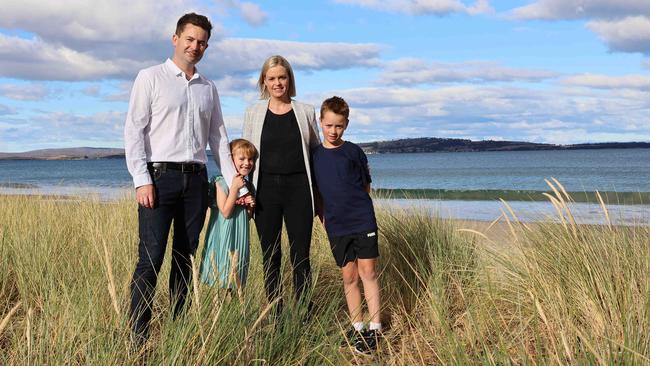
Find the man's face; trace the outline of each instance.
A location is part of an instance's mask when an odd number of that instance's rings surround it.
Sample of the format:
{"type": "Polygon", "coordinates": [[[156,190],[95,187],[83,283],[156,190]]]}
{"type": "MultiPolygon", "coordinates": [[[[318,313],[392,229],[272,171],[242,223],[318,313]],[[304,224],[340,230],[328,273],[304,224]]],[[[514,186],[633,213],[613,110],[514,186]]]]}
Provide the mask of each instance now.
{"type": "Polygon", "coordinates": [[[175,49],[174,54],[175,60],[183,62],[189,65],[194,65],[199,62],[208,46],[208,32],[202,28],[191,24],[186,24],[180,36],[175,34],[173,36],[172,41],[175,49]]]}

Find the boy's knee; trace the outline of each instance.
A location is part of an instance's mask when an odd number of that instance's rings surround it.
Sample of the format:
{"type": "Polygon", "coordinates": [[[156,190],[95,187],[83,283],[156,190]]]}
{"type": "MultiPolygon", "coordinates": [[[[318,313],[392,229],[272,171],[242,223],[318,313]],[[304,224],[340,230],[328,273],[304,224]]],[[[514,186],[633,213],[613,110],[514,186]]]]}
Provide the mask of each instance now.
{"type": "Polygon", "coordinates": [[[347,273],[345,271],[343,274],[343,284],[346,286],[354,285],[358,282],[359,278],[359,274],[355,271],[351,271],[347,273]]]}
{"type": "Polygon", "coordinates": [[[359,275],[363,281],[368,281],[368,280],[372,281],[377,279],[377,273],[375,269],[371,267],[369,268],[360,267],[359,270],[359,275]]]}

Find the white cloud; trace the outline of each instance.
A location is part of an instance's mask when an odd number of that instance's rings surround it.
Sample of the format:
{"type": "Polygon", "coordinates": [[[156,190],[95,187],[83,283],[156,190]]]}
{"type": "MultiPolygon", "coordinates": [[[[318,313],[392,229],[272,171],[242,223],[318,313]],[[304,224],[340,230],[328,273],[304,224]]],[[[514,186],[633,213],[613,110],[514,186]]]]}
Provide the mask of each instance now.
{"type": "MultiPolygon", "coordinates": [[[[274,54],[281,54],[289,60],[294,68],[305,70],[342,69],[353,67],[371,67],[377,65],[380,47],[373,44],[327,43],[310,43],[255,39],[235,39],[222,40],[211,45],[199,66],[200,71],[213,78],[220,78],[227,75],[257,72],[266,58],[274,54]]],[[[132,79],[139,69],[163,62],[165,57],[145,59],[143,55],[139,59],[119,58],[101,58],[63,46],[47,43],[39,38],[29,39],[8,36],[0,34],[0,76],[30,80],[63,80],[70,81],[103,79],[107,78],[132,79]]]]}
{"type": "Polygon", "coordinates": [[[125,59],[103,60],[67,47],[47,43],[38,38],[30,39],[8,36],[0,34],[0,76],[30,80],[86,80],[110,77],[131,77],[141,68],[148,63],[125,59]]]}
{"type": "Polygon", "coordinates": [[[91,3],[84,0],[63,0],[55,1],[26,0],[19,2],[10,2],[3,5],[3,11],[0,15],[0,24],[3,28],[25,30],[39,35],[44,39],[60,42],[69,46],[86,42],[98,42],[103,43],[128,40],[137,42],[142,39],[159,40],[170,38],[174,31],[176,22],[181,15],[196,8],[196,2],[189,0],[158,1],[154,0],[140,0],[136,3],[130,0],[96,0],[91,3]]]}
{"type": "Polygon", "coordinates": [[[557,72],[545,70],[537,70],[506,67],[494,62],[479,61],[456,63],[426,62],[419,59],[401,59],[388,63],[378,82],[382,84],[391,84],[404,85],[446,82],[494,82],[503,81],[507,82],[520,81],[539,81],[558,76],[557,72]]]}
{"type": "Polygon", "coordinates": [[[650,59],[646,59],[642,61],[642,67],[646,69],[650,69],[650,59]]]}
{"type": "Polygon", "coordinates": [[[49,88],[43,84],[30,83],[32,84],[0,84],[0,96],[16,100],[27,101],[37,101],[42,100],[49,96],[51,92],[49,88]]]}
{"type": "Polygon", "coordinates": [[[137,60],[146,60],[153,54],[158,55],[162,52],[161,45],[168,44],[179,16],[191,9],[196,9],[195,1],[175,0],[171,1],[141,0],[134,2],[130,0],[99,0],[91,2],[83,0],[66,0],[46,2],[37,0],[3,3],[3,10],[0,14],[0,28],[13,29],[34,34],[44,42],[59,48],[67,48],[96,57],[111,58],[129,58],[137,60]]]}
{"type": "Polygon", "coordinates": [[[257,26],[261,25],[265,23],[268,17],[266,13],[256,4],[248,2],[239,2],[238,7],[242,18],[248,23],[252,25],[257,26]]]}
{"type": "Polygon", "coordinates": [[[646,0],[540,0],[530,4],[513,9],[512,14],[515,18],[524,19],[557,20],[572,19],[579,19],[600,18],[607,19],[624,17],[630,15],[650,15],[650,2],[646,0]]]}
{"type": "Polygon", "coordinates": [[[291,64],[294,69],[309,70],[342,69],[354,67],[374,67],[378,65],[380,46],[373,44],[334,43],[313,43],[273,40],[257,39],[229,38],[210,46],[206,54],[206,60],[202,61],[201,68],[209,68],[215,75],[220,77],[234,73],[246,74],[259,72],[264,61],[270,56],[277,54],[284,56],[291,64]]]}
{"type": "Polygon", "coordinates": [[[59,112],[51,112],[29,117],[14,118],[0,125],[0,134],[10,142],[10,150],[29,150],[46,146],[70,147],[75,146],[122,146],[125,112],[105,111],[87,115],[59,112]],[[20,145],[12,146],[16,143],[20,145]]]}
{"type": "Polygon", "coordinates": [[[11,107],[1,104],[0,105],[0,116],[14,114],[16,113],[15,109],[11,107]]]}
{"type": "Polygon", "coordinates": [[[511,13],[513,17],[520,19],[558,20],[575,19],[584,19],[588,20],[586,27],[598,35],[601,40],[613,51],[650,53],[650,1],[644,0],[540,0],[531,4],[513,9],[511,13]]]}
{"type": "Polygon", "coordinates": [[[313,96],[308,100],[313,103],[333,94],[343,96],[351,106],[351,126],[345,134],[353,141],[369,141],[387,138],[386,131],[391,131],[390,138],[399,138],[429,136],[484,139],[498,131],[502,139],[558,143],[572,143],[592,141],[611,141],[605,137],[626,136],[632,125],[641,136],[650,136],[650,122],[647,117],[650,112],[650,93],[634,90],[623,92],[616,90],[583,89],[581,94],[578,89],[566,88],[535,89],[508,87],[492,87],[480,85],[463,85],[432,89],[388,87],[365,88],[331,91],[313,96]]]}
{"type": "Polygon", "coordinates": [[[635,89],[647,91],[650,90],[650,76],[640,75],[633,75],[615,76],[591,74],[583,74],[564,78],[561,82],[567,85],[579,86],[602,89],[635,89]]]}
{"type": "Polygon", "coordinates": [[[489,4],[488,0],[477,0],[473,5],[466,5],[462,2],[458,0],[334,0],[338,3],[354,5],[358,6],[382,11],[402,13],[412,15],[433,15],[442,16],[454,13],[464,13],[472,15],[493,12],[489,4]]]}
{"type": "Polygon", "coordinates": [[[609,48],[616,51],[631,52],[639,52],[650,55],[650,18],[643,16],[632,16],[617,20],[610,21],[606,20],[592,21],[587,24],[587,28],[594,32],[607,44],[609,48]]]}
{"type": "Polygon", "coordinates": [[[87,96],[96,97],[100,95],[101,91],[101,87],[98,85],[92,85],[82,89],[81,92],[82,94],[87,96]]]}

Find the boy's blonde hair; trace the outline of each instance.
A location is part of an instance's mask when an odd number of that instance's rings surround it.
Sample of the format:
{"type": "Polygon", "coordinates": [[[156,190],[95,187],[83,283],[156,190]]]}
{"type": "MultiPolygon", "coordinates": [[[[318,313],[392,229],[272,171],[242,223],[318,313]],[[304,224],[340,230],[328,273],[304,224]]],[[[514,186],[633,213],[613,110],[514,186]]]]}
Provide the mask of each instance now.
{"type": "Polygon", "coordinates": [[[260,99],[270,99],[270,93],[267,89],[264,83],[266,75],[268,71],[271,67],[280,66],[284,67],[288,75],[288,93],[287,93],[289,97],[296,97],[296,91],[294,75],[292,68],[288,61],[283,57],[279,55],[275,55],[268,58],[264,63],[260,72],[257,84],[258,88],[260,92],[260,99]]]}
{"type": "Polygon", "coordinates": [[[258,152],[254,144],[249,141],[245,139],[235,139],[230,142],[230,150],[232,155],[237,149],[241,149],[244,154],[248,157],[256,160],[258,156],[258,152]]]}

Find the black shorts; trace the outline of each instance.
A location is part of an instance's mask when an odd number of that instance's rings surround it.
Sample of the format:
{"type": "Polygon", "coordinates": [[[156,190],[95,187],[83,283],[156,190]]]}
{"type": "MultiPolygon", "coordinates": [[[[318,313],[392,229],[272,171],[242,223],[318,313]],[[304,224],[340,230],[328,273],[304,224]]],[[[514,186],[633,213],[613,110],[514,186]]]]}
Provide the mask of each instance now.
{"type": "Polygon", "coordinates": [[[378,242],[378,234],[377,230],[341,236],[329,236],[330,246],[337,266],[342,267],[348,263],[357,259],[370,259],[379,257],[378,242]]]}

